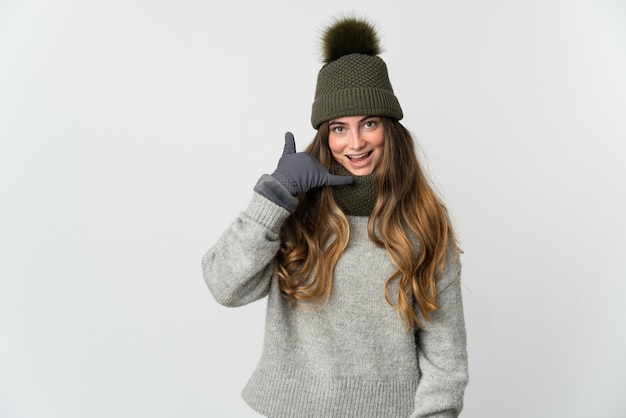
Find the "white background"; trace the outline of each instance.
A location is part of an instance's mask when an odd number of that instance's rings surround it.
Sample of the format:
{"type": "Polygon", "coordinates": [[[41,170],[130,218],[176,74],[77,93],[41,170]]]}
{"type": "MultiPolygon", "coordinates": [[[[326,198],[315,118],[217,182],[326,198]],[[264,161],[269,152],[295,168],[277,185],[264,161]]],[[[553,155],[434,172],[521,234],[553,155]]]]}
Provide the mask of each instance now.
{"type": "Polygon", "coordinates": [[[423,161],[450,209],[462,243],[471,382],[467,390],[464,417],[626,417],[626,258],[626,4],[618,0],[445,1],[156,1],[0,0],[0,418],[218,417],[253,417],[239,394],[258,359],[262,343],[264,302],[233,310],[216,304],[201,277],[200,258],[250,198],[253,186],[260,174],[272,171],[281,152],[284,130],[293,130],[300,150],[314,137],[309,119],[319,61],[318,37],[321,27],[339,12],[357,11],[379,25],[392,83],[405,112],[404,124],[414,133],[424,154],[423,161]]]}

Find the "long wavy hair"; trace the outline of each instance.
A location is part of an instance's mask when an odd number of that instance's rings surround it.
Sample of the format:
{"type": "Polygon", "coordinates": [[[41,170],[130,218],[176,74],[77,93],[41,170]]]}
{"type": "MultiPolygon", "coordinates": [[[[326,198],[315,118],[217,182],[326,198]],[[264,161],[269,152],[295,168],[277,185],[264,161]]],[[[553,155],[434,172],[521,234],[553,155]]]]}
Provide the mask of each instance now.
{"type": "MultiPolygon", "coordinates": [[[[384,290],[387,302],[395,308],[406,324],[407,332],[422,326],[417,310],[425,320],[429,320],[433,312],[439,309],[436,300],[436,282],[444,267],[449,248],[460,251],[445,208],[419,164],[412,135],[400,122],[383,116],[384,138],[384,150],[376,172],[378,194],[377,201],[368,222],[368,234],[371,241],[387,251],[396,271],[387,279],[384,290]],[[390,285],[398,281],[398,295],[391,295],[390,285]]],[[[298,208],[289,218],[281,231],[281,247],[278,254],[277,274],[282,295],[294,303],[305,301],[325,303],[330,296],[334,267],[349,241],[349,226],[347,218],[334,200],[332,187],[323,187],[300,196],[298,208]]],[[[329,127],[327,121],[320,126],[315,137],[306,150],[334,173],[338,165],[328,146],[329,127]]]]}

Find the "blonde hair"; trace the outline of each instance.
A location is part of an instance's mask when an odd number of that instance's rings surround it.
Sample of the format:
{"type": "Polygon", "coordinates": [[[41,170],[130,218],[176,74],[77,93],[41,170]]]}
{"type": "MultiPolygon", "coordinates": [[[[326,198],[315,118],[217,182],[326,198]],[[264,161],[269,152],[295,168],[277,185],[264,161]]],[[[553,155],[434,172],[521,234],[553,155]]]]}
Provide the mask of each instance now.
{"type": "MultiPolygon", "coordinates": [[[[376,171],[378,194],[377,201],[368,222],[368,234],[371,241],[387,251],[396,270],[387,280],[384,289],[386,299],[404,320],[408,331],[422,326],[416,307],[423,318],[429,320],[433,312],[439,309],[436,300],[436,283],[446,262],[448,247],[460,251],[444,206],[430,184],[418,161],[412,135],[402,124],[394,119],[383,117],[384,135],[384,151],[376,171]],[[389,291],[393,281],[398,281],[398,293],[395,301],[389,291]],[[420,247],[415,249],[415,239],[420,247]]],[[[316,301],[325,303],[330,295],[334,268],[349,240],[349,225],[346,217],[335,201],[331,186],[301,195],[298,207],[282,228],[277,273],[282,294],[293,302],[316,301]]],[[[323,123],[306,151],[317,158],[333,173],[337,165],[328,146],[328,123],[323,123]]]]}

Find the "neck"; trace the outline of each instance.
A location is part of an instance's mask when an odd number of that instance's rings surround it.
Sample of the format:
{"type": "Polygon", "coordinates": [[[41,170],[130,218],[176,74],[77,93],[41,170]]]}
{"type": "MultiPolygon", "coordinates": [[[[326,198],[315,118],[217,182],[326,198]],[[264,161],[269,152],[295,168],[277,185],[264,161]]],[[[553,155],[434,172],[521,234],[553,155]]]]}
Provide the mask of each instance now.
{"type": "Polygon", "coordinates": [[[364,176],[355,176],[342,166],[336,168],[336,174],[350,176],[354,178],[354,183],[352,184],[333,187],[334,196],[337,203],[346,215],[361,216],[369,216],[372,212],[376,202],[378,194],[375,172],[364,176]]]}

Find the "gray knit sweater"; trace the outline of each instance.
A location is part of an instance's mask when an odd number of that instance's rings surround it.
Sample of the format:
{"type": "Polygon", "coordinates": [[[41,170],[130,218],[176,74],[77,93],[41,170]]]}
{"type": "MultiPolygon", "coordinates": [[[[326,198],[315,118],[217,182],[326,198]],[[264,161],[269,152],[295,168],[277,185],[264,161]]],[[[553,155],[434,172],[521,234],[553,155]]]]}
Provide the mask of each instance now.
{"type": "Polygon", "coordinates": [[[386,280],[394,270],[386,251],[374,245],[367,236],[367,217],[349,216],[350,230],[349,244],[336,266],[330,299],[327,305],[292,308],[290,302],[281,297],[277,279],[274,274],[275,257],[279,247],[279,231],[290,212],[255,192],[249,205],[231,224],[202,260],[204,278],[217,301],[225,306],[240,306],[268,296],[264,344],[261,358],[242,394],[247,403],[258,412],[269,417],[310,418],[337,417],[381,418],[456,417],[462,409],[464,392],[468,379],[465,330],[460,285],[460,262],[456,256],[447,264],[437,285],[439,310],[417,333],[407,333],[397,313],[385,300],[384,289],[386,280]]]}

